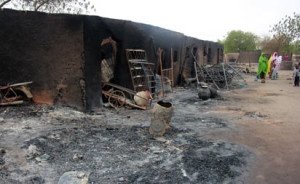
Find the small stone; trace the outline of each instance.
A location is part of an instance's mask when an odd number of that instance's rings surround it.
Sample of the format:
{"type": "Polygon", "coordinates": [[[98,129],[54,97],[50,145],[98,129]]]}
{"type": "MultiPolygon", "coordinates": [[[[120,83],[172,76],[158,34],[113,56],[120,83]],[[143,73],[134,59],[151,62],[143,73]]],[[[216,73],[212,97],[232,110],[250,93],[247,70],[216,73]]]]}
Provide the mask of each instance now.
{"type": "Polygon", "coordinates": [[[30,126],[26,125],[23,129],[32,129],[30,126]]]}
{"type": "Polygon", "coordinates": [[[2,154],[6,153],[5,149],[1,147],[0,148],[0,154],[2,154]]]}
{"type": "Polygon", "coordinates": [[[78,172],[77,177],[77,178],[81,178],[80,179],[84,177],[85,177],[86,174],[83,172],[78,172]]]}
{"type": "Polygon", "coordinates": [[[60,178],[58,182],[58,184],[87,184],[89,179],[89,173],[84,172],[80,171],[71,171],[64,173],[60,178]]]}
{"type": "Polygon", "coordinates": [[[42,154],[44,155],[40,156],[41,160],[44,161],[45,161],[49,160],[50,156],[51,155],[46,154],[42,154]]]}
{"type": "Polygon", "coordinates": [[[42,162],[42,159],[40,157],[36,157],[35,160],[38,162],[42,162]]]}
{"type": "Polygon", "coordinates": [[[125,181],[124,177],[120,177],[119,180],[121,182],[125,181]]]}
{"type": "Polygon", "coordinates": [[[4,121],[4,118],[0,117],[0,123],[4,121]]]}
{"type": "Polygon", "coordinates": [[[26,151],[26,157],[27,159],[31,159],[36,156],[40,154],[37,150],[37,147],[34,145],[30,145],[26,151]]]}
{"type": "Polygon", "coordinates": [[[109,103],[104,103],[103,106],[107,108],[111,106],[110,105],[109,103]]]}
{"type": "Polygon", "coordinates": [[[162,142],[166,142],[168,140],[164,137],[156,137],[155,139],[158,141],[162,142]]]}
{"type": "Polygon", "coordinates": [[[164,152],[165,151],[153,151],[153,154],[160,154],[164,152]]]}
{"type": "Polygon", "coordinates": [[[79,154],[75,154],[73,157],[73,160],[76,160],[83,159],[83,155],[79,154]]]}
{"type": "Polygon", "coordinates": [[[59,134],[50,134],[52,135],[48,136],[49,138],[59,140],[61,139],[59,134]]]}

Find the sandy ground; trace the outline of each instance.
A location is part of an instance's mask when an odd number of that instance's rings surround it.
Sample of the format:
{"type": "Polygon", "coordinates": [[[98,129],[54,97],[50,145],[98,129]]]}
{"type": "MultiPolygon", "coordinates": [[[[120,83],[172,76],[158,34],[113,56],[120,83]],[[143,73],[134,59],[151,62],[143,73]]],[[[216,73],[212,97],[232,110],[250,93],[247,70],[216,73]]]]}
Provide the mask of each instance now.
{"type": "Polygon", "coordinates": [[[213,113],[219,116],[221,115],[227,118],[239,127],[238,131],[224,132],[213,133],[210,137],[217,137],[228,140],[237,144],[242,144],[256,154],[257,159],[254,163],[249,177],[245,179],[246,183],[299,183],[300,179],[300,156],[300,121],[299,117],[300,113],[300,88],[293,86],[293,81],[287,79],[291,78],[292,71],[279,71],[279,80],[269,80],[264,84],[259,82],[255,82],[248,77],[248,84],[245,88],[231,91],[226,93],[231,102],[225,105],[219,105],[213,113]]]}
{"type": "Polygon", "coordinates": [[[197,98],[197,90],[193,88],[178,88],[164,100],[172,102],[174,106],[174,113],[171,123],[171,127],[163,137],[149,135],[148,130],[152,116],[151,110],[146,111],[127,109],[118,110],[105,108],[90,114],[83,113],[67,107],[56,107],[35,104],[27,106],[4,107],[0,108],[0,183],[57,183],[62,174],[69,171],[83,171],[89,174],[90,183],[273,183],[298,183],[300,179],[298,166],[300,162],[299,156],[300,150],[299,99],[300,88],[292,87],[291,71],[279,71],[279,80],[269,80],[264,84],[253,81],[254,76],[247,76],[248,86],[232,90],[221,90],[219,98],[203,101],[197,98]],[[28,151],[33,144],[37,150],[34,154],[28,151]]]}

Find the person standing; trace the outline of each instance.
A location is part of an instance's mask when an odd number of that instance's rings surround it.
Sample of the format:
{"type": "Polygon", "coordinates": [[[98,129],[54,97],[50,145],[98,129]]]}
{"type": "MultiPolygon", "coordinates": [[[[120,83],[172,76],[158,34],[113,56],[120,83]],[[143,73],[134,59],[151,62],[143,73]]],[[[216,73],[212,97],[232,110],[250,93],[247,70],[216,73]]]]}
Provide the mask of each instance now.
{"type": "Polygon", "coordinates": [[[277,76],[277,71],[276,64],[274,64],[272,68],[272,74],[271,78],[272,80],[276,80],[277,76]]]}
{"type": "Polygon", "coordinates": [[[272,69],[273,67],[277,62],[278,57],[277,52],[274,52],[272,56],[269,60],[268,66],[268,70],[269,78],[271,78],[272,74],[272,69]]]}
{"type": "Polygon", "coordinates": [[[259,64],[258,68],[257,77],[256,79],[258,79],[258,76],[261,80],[261,83],[265,83],[266,76],[268,69],[268,57],[267,59],[268,55],[264,53],[260,56],[259,60],[259,64]]]}
{"type": "Polygon", "coordinates": [[[270,78],[271,72],[271,63],[273,55],[272,57],[272,54],[268,60],[268,62],[267,75],[268,73],[270,78]]]}
{"type": "Polygon", "coordinates": [[[295,87],[298,86],[299,88],[299,66],[297,65],[295,65],[295,68],[293,72],[294,81],[294,85],[295,87]]]}
{"type": "Polygon", "coordinates": [[[282,56],[280,56],[282,55],[278,56],[277,61],[276,68],[277,66],[277,71],[281,70],[280,69],[280,65],[282,61],[282,56]]]}

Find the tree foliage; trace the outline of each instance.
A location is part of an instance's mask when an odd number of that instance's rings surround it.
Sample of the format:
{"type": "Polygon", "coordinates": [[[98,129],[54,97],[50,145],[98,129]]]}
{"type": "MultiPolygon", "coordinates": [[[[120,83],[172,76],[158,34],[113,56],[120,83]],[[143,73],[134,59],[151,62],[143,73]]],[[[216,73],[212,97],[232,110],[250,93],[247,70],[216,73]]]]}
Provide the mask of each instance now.
{"type": "Polygon", "coordinates": [[[250,50],[254,50],[257,48],[257,44],[256,43],[258,39],[258,37],[254,34],[249,32],[245,32],[238,30],[233,30],[227,34],[227,36],[224,41],[224,47],[225,53],[232,52],[237,52],[250,50]]]}
{"type": "Polygon", "coordinates": [[[273,36],[276,37],[285,37],[286,41],[289,43],[295,41],[300,38],[300,15],[296,15],[294,12],[293,16],[287,16],[287,15],[280,21],[272,27],[271,32],[273,32],[273,36]]]}
{"type": "Polygon", "coordinates": [[[300,40],[298,40],[294,42],[291,44],[291,49],[292,53],[299,55],[300,55],[300,40]]]}
{"type": "Polygon", "coordinates": [[[271,28],[273,29],[269,30],[273,33],[273,39],[277,40],[278,43],[280,47],[278,51],[282,53],[288,53],[293,51],[293,46],[300,38],[300,15],[296,15],[295,13],[291,16],[287,16],[287,15],[280,21],[271,28]]]}
{"type": "Polygon", "coordinates": [[[88,13],[91,9],[91,11],[95,11],[95,7],[91,3],[89,0],[0,0],[0,9],[7,7],[10,8],[26,10],[33,11],[39,11],[51,13],[73,13],[80,14],[85,12],[88,13]]]}
{"type": "Polygon", "coordinates": [[[262,51],[270,53],[277,52],[280,54],[285,54],[289,52],[290,48],[290,46],[285,42],[285,38],[284,36],[278,37],[274,37],[272,38],[268,36],[266,36],[262,38],[260,42],[260,47],[262,51]]]}

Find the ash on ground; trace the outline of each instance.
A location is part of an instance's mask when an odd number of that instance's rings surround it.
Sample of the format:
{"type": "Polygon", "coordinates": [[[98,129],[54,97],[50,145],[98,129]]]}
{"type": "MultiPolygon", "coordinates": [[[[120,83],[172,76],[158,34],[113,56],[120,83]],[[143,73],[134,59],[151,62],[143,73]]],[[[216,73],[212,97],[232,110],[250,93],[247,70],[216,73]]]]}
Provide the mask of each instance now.
{"type": "Polygon", "coordinates": [[[153,115],[151,111],[132,110],[124,108],[117,111],[113,109],[101,109],[97,112],[91,113],[84,113],[68,107],[58,107],[34,104],[27,106],[1,107],[0,112],[1,117],[0,124],[0,183],[57,183],[59,179],[66,171],[82,171],[89,174],[89,183],[236,183],[248,172],[249,160],[253,154],[241,146],[222,140],[205,139],[205,136],[215,131],[229,131],[236,128],[230,122],[223,118],[210,115],[205,112],[226,101],[221,98],[205,101],[198,99],[196,89],[187,90],[179,88],[166,99],[174,105],[174,115],[171,122],[171,127],[163,137],[150,135],[148,129],[153,115]]]}

